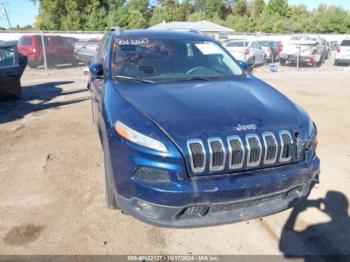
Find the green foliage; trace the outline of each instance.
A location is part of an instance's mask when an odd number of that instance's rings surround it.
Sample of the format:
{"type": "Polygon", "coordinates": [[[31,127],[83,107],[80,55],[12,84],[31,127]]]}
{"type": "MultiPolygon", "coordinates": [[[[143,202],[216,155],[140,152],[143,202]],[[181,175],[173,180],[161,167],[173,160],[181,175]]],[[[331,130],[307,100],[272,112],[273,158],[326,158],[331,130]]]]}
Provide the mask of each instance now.
{"type": "Polygon", "coordinates": [[[236,15],[245,16],[247,13],[247,6],[248,8],[247,1],[245,0],[237,0],[234,5],[233,8],[233,13],[236,15]]]}
{"type": "Polygon", "coordinates": [[[269,0],[267,7],[268,10],[270,14],[275,15],[279,15],[283,17],[285,17],[288,12],[288,0],[269,0]]]}
{"type": "Polygon", "coordinates": [[[140,11],[135,10],[131,10],[129,16],[129,22],[127,27],[128,29],[139,28],[146,28],[147,26],[148,25],[146,20],[140,11]]]}
{"type": "Polygon", "coordinates": [[[198,11],[200,12],[196,12],[192,14],[188,17],[188,21],[193,22],[195,22],[207,19],[206,13],[202,11],[198,11]]]}
{"type": "Polygon", "coordinates": [[[269,33],[296,32],[301,33],[305,32],[326,33],[350,33],[350,12],[339,7],[322,5],[311,11],[304,5],[289,5],[287,0],[180,0],[72,0],[29,0],[40,4],[39,14],[36,19],[35,25],[36,29],[49,30],[96,30],[101,31],[116,25],[126,28],[145,28],[162,22],[181,21],[192,21],[208,20],[228,27],[240,32],[265,32],[269,33]]]}

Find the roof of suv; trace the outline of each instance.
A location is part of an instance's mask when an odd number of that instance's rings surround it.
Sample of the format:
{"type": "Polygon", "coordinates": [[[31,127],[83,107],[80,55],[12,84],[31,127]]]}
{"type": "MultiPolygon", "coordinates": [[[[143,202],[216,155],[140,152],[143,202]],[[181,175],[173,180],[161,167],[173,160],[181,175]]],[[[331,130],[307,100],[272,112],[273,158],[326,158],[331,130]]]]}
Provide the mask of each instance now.
{"type": "Polygon", "coordinates": [[[149,29],[146,29],[142,30],[127,30],[123,31],[120,37],[123,38],[146,38],[155,39],[159,38],[168,39],[190,39],[202,41],[213,41],[213,38],[212,38],[208,36],[196,33],[180,31],[170,30],[159,30],[149,29]]]}
{"type": "Polygon", "coordinates": [[[0,47],[12,47],[17,46],[17,41],[4,41],[0,42],[0,47]]]}

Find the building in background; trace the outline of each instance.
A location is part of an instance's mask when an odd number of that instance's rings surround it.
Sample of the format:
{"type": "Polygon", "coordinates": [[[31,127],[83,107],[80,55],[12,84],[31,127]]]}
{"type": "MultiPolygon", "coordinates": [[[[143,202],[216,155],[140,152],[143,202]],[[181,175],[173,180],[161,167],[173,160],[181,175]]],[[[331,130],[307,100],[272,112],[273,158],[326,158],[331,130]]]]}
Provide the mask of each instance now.
{"type": "Polygon", "coordinates": [[[228,38],[230,33],[234,33],[234,30],[205,20],[201,20],[203,21],[193,22],[168,22],[170,23],[163,22],[154,26],[150,27],[150,29],[160,29],[158,30],[171,29],[175,30],[178,29],[185,29],[199,31],[212,37],[218,40],[223,40],[228,38]]]}

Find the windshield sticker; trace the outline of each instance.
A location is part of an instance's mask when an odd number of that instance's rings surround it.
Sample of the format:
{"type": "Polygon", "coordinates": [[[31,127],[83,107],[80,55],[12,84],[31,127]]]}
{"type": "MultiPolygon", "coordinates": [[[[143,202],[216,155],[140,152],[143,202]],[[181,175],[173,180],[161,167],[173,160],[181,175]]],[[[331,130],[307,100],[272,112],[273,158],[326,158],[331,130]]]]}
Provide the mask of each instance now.
{"type": "Polygon", "coordinates": [[[149,39],[147,38],[138,38],[134,39],[117,39],[115,40],[118,45],[147,45],[149,43],[149,39]]]}
{"type": "Polygon", "coordinates": [[[216,46],[211,44],[205,43],[201,43],[199,44],[195,44],[196,47],[200,50],[202,54],[206,55],[217,54],[221,54],[220,49],[216,46]]]}

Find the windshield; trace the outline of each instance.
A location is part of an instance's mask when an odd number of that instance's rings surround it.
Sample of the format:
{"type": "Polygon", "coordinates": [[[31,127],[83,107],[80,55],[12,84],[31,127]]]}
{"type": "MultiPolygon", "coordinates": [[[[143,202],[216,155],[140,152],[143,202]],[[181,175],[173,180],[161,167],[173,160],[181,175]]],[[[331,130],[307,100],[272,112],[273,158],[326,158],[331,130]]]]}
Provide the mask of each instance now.
{"type": "Polygon", "coordinates": [[[248,42],[244,42],[243,40],[241,41],[232,41],[225,44],[226,47],[243,47],[248,46],[248,42]]]}
{"type": "Polygon", "coordinates": [[[113,51],[112,72],[115,79],[126,79],[131,77],[155,82],[160,81],[196,80],[221,78],[242,75],[243,73],[240,67],[220,46],[213,42],[209,41],[184,40],[176,39],[151,39],[143,38],[141,39],[116,39],[113,46],[113,51]]]}
{"type": "Polygon", "coordinates": [[[274,42],[270,41],[260,41],[260,45],[266,47],[270,47],[274,45],[274,42]]]}
{"type": "Polygon", "coordinates": [[[290,38],[290,40],[294,41],[292,40],[307,41],[317,41],[317,38],[308,36],[294,36],[290,38]]]}

